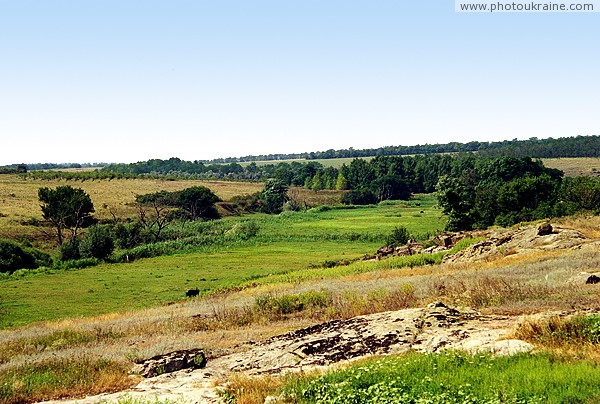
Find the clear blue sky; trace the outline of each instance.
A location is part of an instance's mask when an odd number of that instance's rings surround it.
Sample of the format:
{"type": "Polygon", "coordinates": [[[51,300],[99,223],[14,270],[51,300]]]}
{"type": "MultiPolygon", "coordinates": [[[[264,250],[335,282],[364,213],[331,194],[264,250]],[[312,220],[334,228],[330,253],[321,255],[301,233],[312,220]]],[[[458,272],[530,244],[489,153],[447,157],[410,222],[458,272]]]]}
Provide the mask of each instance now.
{"type": "Polygon", "coordinates": [[[479,140],[484,141],[600,134],[600,78],[599,67],[600,13],[513,13],[509,14],[455,13],[452,0],[117,0],[0,0],[0,164],[44,162],[132,162],[147,159],[177,157],[188,160],[260,154],[479,140]]]}

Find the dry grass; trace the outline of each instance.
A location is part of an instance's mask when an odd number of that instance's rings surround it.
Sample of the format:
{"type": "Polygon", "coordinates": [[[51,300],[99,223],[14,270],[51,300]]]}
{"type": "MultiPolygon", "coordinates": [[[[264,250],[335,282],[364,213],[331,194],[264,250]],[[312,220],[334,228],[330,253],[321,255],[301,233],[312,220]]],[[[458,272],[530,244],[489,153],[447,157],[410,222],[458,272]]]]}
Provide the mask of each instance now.
{"type": "Polygon", "coordinates": [[[507,338],[515,338],[524,340],[563,356],[591,359],[600,362],[600,315],[568,315],[562,314],[540,315],[527,317],[517,325],[507,338]]]}
{"type": "MultiPolygon", "coordinates": [[[[421,306],[437,299],[449,304],[474,307],[485,313],[518,315],[533,314],[550,310],[580,310],[600,307],[599,285],[570,284],[571,279],[582,271],[600,271],[600,256],[597,251],[563,250],[531,252],[488,261],[409,268],[381,270],[338,278],[316,279],[306,282],[271,284],[152,309],[80,319],[73,319],[0,331],[0,372],[12,371],[26,364],[42,364],[50,360],[66,360],[70,358],[99,358],[116,363],[130,363],[135,360],[179,349],[206,347],[209,358],[245,349],[243,342],[261,340],[296,329],[332,319],[341,319],[363,314],[421,306]],[[305,297],[321,293],[326,304],[306,304],[305,297]],[[260,305],[255,302],[270,296],[272,304],[260,305]],[[281,310],[284,304],[291,304],[292,310],[281,310]],[[305,302],[302,306],[295,305],[297,301],[305,302]]],[[[560,225],[580,230],[590,237],[599,238],[600,219],[596,217],[584,218],[562,219],[560,225]]],[[[278,381],[270,379],[245,387],[244,379],[231,381],[248,391],[248,402],[259,402],[278,381]]],[[[117,389],[121,379],[107,377],[100,390],[109,391],[117,389]]],[[[594,357],[598,352],[597,346],[578,350],[582,356],[594,357]]],[[[81,395],[99,391],[87,388],[80,390],[81,395]]],[[[528,334],[534,335],[540,331],[532,325],[528,334]]]]}
{"type": "Polygon", "coordinates": [[[31,224],[32,218],[42,220],[37,193],[39,188],[44,187],[54,188],[58,186],[69,185],[82,189],[89,194],[94,204],[96,217],[101,220],[109,220],[115,217],[122,219],[136,217],[137,213],[136,209],[132,204],[135,200],[136,195],[151,193],[163,190],[170,191],[175,191],[194,186],[201,185],[208,187],[223,200],[227,200],[236,195],[252,193],[262,190],[263,185],[259,183],[219,181],[204,181],[184,180],[172,181],[152,179],[125,179],[80,181],[24,179],[17,175],[0,175],[0,238],[13,238],[26,237],[32,240],[42,240],[43,234],[31,224]]]}
{"type": "Polygon", "coordinates": [[[546,167],[560,169],[565,173],[565,176],[573,177],[578,176],[586,176],[599,175],[600,171],[600,158],[546,158],[548,159],[541,159],[546,167]]]}

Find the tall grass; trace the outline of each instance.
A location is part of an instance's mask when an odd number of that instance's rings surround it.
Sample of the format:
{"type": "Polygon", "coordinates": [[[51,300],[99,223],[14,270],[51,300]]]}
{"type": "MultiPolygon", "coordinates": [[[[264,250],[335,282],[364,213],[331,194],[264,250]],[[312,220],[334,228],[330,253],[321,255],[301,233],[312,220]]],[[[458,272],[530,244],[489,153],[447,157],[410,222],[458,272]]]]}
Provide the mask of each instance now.
{"type": "MultiPolygon", "coordinates": [[[[291,380],[280,390],[288,397],[295,397],[295,402],[314,403],[495,403],[576,403],[596,402],[600,397],[600,387],[598,383],[599,365],[591,361],[569,362],[548,354],[528,355],[495,358],[483,355],[471,355],[455,352],[447,352],[440,354],[410,354],[400,357],[367,360],[343,370],[334,371],[318,377],[301,377],[291,380]]],[[[235,396],[236,386],[231,387],[235,396]]]]}
{"type": "Polygon", "coordinates": [[[137,382],[133,379],[128,377],[128,366],[115,362],[87,357],[78,357],[69,359],[52,359],[33,364],[25,364],[18,367],[0,371],[0,402],[8,404],[24,403],[69,397],[80,397],[87,394],[96,394],[104,392],[119,391],[131,387],[137,382]]]}

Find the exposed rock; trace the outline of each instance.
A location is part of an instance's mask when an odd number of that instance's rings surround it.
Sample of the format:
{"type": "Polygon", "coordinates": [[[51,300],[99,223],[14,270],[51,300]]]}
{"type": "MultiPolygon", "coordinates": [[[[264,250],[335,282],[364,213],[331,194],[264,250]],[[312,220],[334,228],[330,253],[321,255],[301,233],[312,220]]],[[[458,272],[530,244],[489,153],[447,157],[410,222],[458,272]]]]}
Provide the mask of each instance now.
{"type": "MultiPolygon", "coordinates": [[[[212,359],[205,368],[197,369],[193,354],[203,351],[179,351],[170,355],[167,361],[163,355],[151,359],[153,369],[180,360],[192,365],[190,368],[145,379],[134,388],[120,393],[106,394],[74,401],[80,404],[118,401],[126,397],[143,400],[168,400],[188,402],[217,403],[223,402],[214,387],[216,380],[224,380],[233,372],[243,372],[250,375],[269,374],[280,374],[325,366],[342,361],[352,360],[366,356],[403,353],[412,350],[423,352],[436,352],[446,349],[461,349],[473,352],[485,351],[497,355],[511,354],[532,349],[526,342],[514,340],[498,341],[501,337],[509,331],[516,322],[517,318],[484,316],[474,311],[452,308],[436,301],[424,308],[417,308],[360,316],[346,320],[336,320],[298,330],[253,344],[245,351],[212,359]]],[[[274,403],[279,402],[279,397],[270,397],[269,402],[274,403]]]]}
{"type": "Polygon", "coordinates": [[[557,227],[553,227],[552,233],[544,236],[539,236],[537,228],[531,226],[498,234],[475,244],[466,249],[455,254],[444,257],[444,262],[468,262],[493,259],[511,255],[526,253],[543,250],[547,251],[561,249],[581,248],[582,245],[591,241],[584,234],[576,230],[557,227]]]}
{"type": "Polygon", "coordinates": [[[553,233],[553,228],[550,223],[544,223],[538,227],[538,236],[544,236],[549,235],[553,233]]]}
{"type": "Polygon", "coordinates": [[[206,363],[206,359],[203,350],[199,349],[193,349],[191,350],[180,350],[161,355],[156,356],[146,360],[142,363],[135,366],[133,372],[147,378],[162,375],[160,374],[170,373],[184,369],[197,369],[205,367],[206,363]]]}

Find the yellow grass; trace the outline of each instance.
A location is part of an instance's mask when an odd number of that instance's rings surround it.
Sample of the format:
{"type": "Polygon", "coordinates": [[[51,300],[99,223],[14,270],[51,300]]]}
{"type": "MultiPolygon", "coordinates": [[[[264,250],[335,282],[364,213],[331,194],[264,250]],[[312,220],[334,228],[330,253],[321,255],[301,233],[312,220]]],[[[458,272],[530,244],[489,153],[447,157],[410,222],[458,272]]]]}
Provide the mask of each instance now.
{"type": "Polygon", "coordinates": [[[26,223],[32,218],[42,219],[37,193],[39,188],[44,187],[54,188],[58,186],[67,185],[82,189],[90,195],[95,207],[95,217],[101,220],[113,219],[113,214],[118,218],[122,219],[135,217],[137,212],[132,203],[136,200],[134,196],[161,191],[175,191],[194,186],[202,185],[208,187],[223,200],[227,200],[236,195],[253,193],[262,190],[263,184],[259,183],[241,182],[184,180],[172,181],[153,179],[119,179],[86,181],[42,180],[24,179],[17,175],[0,175],[0,238],[16,238],[23,235],[33,239],[39,239],[42,234],[34,227],[26,223]]]}
{"type": "Polygon", "coordinates": [[[541,159],[546,167],[554,168],[562,170],[567,177],[600,175],[600,158],[587,158],[582,157],[578,158],[551,158],[541,159]]]}

